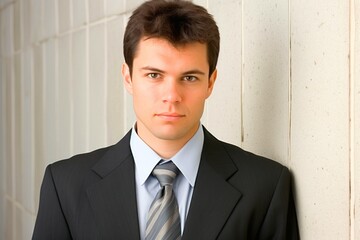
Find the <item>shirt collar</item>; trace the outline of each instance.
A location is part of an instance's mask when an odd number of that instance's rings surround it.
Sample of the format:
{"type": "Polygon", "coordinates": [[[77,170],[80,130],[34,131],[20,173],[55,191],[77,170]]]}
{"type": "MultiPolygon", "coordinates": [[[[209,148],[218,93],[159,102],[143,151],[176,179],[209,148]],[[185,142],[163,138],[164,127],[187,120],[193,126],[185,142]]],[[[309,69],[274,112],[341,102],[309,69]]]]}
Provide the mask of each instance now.
{"type": "MultiPolygon", "coordinates": [[[[179,152],[174,155],[171,159],[174,163],[179,169],[184,176],[192,187],[194,187],[197,174],[200,162],[201,154],[204,140],[204,136],[203,129],[200,124],[200,126],[195,134],[183,147],[179,152]]],[[[143,185],[151,173],[154,168],[162,158],[143,141],[137,134],[134,126],[131,133],[130,145],[134,158],[136,169],[136,179],[139,184],[143,185]]]]}

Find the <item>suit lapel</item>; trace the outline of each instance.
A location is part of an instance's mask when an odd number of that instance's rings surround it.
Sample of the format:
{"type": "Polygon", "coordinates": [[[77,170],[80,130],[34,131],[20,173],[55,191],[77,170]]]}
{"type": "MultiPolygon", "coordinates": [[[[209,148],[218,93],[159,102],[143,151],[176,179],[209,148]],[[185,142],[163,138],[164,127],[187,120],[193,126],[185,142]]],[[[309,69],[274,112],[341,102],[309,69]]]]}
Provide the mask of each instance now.
{"type": "MultiPolygon", "coordinates": [[[[140,239],[139,234],[139,229],[135,182],[135,168],[132,154],[130,148],[130,131],[121,141],[110,149],[107,153],[92,169],[102,179],[89,187],[87,191],[88,197],[96,219],[99,229],[100,239],[140,239]]],[[[223,148],[220,142],[204,129],[205,137],[204,146],[195,187],[182,239],[216,239],[241,197],[241,193],[230,185],[227,180],[238,170],[223,148]]]]}
{"type": "Polygon", "coordinates": [[[222,146],[219,141],[212,136],[204,128],[205,137],[204,146],[195,187],[186,223],[182,240],[191,239],[216,239],[216,238],[225,224],[228,218],[231,214],[234,208],[241,198],[241,193],[230,185],[227,181],[237,170],[237,169],[222,146]]]}
{"type": "Polygon", "coordinates": [[[93,167],[93,171],[102,178],[102,179],[87,189],[87,194],[100,230],[100,239],[139,239],[139,230],[136,195],[135,180],[135,170],[134,163],[129,144],[130,136],[130,131],[118,144],[111,148],[103,158],[93,167]]]}

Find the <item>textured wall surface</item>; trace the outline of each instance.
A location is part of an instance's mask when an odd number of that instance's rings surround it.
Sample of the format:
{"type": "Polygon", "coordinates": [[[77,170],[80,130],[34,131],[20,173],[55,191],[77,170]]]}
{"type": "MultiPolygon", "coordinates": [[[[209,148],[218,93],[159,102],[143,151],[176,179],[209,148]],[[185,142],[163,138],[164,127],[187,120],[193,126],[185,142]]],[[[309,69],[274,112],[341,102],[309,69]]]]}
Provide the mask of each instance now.
{"type": "MultiPolygon", "coordinates": [[[[208,101],[202,121],[207,128],[219,138],[275,160],[289,167],[293,175],[300,230],[302,239],[360,240],[360,12],[360,0],[306,0],[302,1],[286,0],[194,0],[207,8],[214,16],[220,28],[221,36],[221,50],[218,67],[219,73],[213,94],[208,101]]],[[[132,11],[143,0],[0,0],[0,239],[30,239],[37,211],[40,185],[46,165],[72,155],[116,143],[134,122],[131,99],[122,86],[121,65],[123,61],[122,50],[122,39],[125,25],[132,11]]]]}

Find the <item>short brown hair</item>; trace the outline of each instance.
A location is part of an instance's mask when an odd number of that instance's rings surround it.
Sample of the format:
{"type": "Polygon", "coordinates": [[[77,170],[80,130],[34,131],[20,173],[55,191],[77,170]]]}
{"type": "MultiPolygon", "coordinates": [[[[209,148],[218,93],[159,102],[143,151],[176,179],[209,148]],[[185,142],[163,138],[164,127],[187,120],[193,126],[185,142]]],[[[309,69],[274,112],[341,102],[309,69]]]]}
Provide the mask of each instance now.
{"type": "Polygon", "coordinates": [[[215,70],[217,63],[219,52],[220,37],[218,28],[212,16],[208,13],[206,9],[191,2],[182,0],[150,0],[139,6],[133,13],[128,22],[124,35],[123,50],[125,61],[129,67],[131,74],[132,70],[133,61],[139,42],[143,37],[154,38],[163,38],[167,40],[175,46],[195,42],[203,43],[207,45],[207,55],[209,66],[209,76],[215,70]]]}

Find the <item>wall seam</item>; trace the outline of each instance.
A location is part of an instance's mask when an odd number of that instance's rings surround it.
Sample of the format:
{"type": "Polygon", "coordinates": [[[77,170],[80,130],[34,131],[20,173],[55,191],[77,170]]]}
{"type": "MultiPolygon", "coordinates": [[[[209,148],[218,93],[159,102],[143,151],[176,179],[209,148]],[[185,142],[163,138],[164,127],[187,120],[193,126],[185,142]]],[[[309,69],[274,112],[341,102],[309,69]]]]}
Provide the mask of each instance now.
{"type": "Polygon", "coordinates": [[[354,37],[355,29],[355,5],[354,0],[349,0],[349,176],[349,201],[350,205],[349,210],[349,222],[350,226],[349,239],[355,240],[355,178],[355,144],[354,140],[355,124],[354,122],[355,118],[355,110],[354,101],[355,95],[354,90],[355,92],[354,65],[354,58],[355,36],[354,37]]]}
{"type": "MultiPolygon", "coordinates": [[[[106,18],[107,17],[103,17],[104,21],[104,50],[103,48],[104,54],[104,99],[105,119],[104,123],[105,145],[109,144],[108,123],[108,108],[108,59],[108,22],[106,18]]],[[[103,1],[104,11],[104,16],[106,16],[107,8],[107,1],[103,1]]]]}
{"type": "Polygon", "coordinates": [[[4,80],[0,83],[1,89],[0,87],[1,95],[1,114],[2,118],[0,124],[2,129],[1,142],[3,144],[1,147],[1,157],[0,161],[3,163],[0,163],[3,168],[0,173],[1,175],[1,182],[2,180],[0,192],[2,200],[0,202],[1,203],[0,208],[0,212],[3,213],[0,219],[1,226],[0,227],[0,237],[5,238],[5,225],[5,217],[6,219],[5,212],[6,200],[5,195],[6,197],[7,181],[7,174],[4,169],[7,169],[7,164],[5,160],[8,153],[8,151],[6,148],[7,145],[5,143],[7,139],[6,128],[7,121],[6,112],[7,99],[5,95],[6,94],[7,84],[5,70],[5,62],[4,64],[5,58],[0,53],[0,71],[1,79],[4,80]]]}
{"type": "Polygon", "coordinates": [[[71,84],[73,81],[73,63],[72,65],[73,57],[73,32],[71,31],[73,28],[73,4],[72,0],[69,0],[70,21],[70,25],[68,33],[69,37],[69,50],[68,48],[69,54],[69,80],[68,78],[69,84],[69,88],[70,104],[69,109],[70,107],[70,117],[69,115],[70,121],[70,147],[69,152],[70,150],[70,155],[74,155],[74,93],[73,84],[71,84]]]}
{"type": "MultiPolygon", "coordinates": [[[[35,190],[36,182],[36,176],[35,178],[36,170],[35,168],[36,164],[35,151],[36,147],[35,142],[35,112],[35,73],[34,69],[35,67],[35,63],[34,48],[31,48],[30,52],[31,54],[30,59],[30,69],[31,73],[30,73],[31,101],[31,137],[32,141],[31,146],[31,159],[32,163],[31,166],[32,180],[31,178],[32,183],[31,183],[35,190]]],[[[32,207],[32,215],[34,215],[36,210],[36,197],[34,193],[32,196],[33,197],[32,201],[34,205],[30,207],[32,207]]]]}
{"type": "MultiPolygon", "coordinates": [[[[60,57],[59,50],[59,37],[57,36],[60,28],[59,26],[60,20],[59,22],[59,17],[60,17],[58,13],[59,12],[58,1],[55,1],[54,5],[55,11],[55,32],[57,37],[54,40],[54,63],[54,67],[55,97],[55,106],[59,106],[59,77],[59,55],[60,57]]],[[[59,112],[58,107],[55,111],[55,130],[57,142],[61,142],[59,141],[59,134],[60,130],[59,125],[59,112]]],[[[54,154],[56,158],[57,160],[61,154],[58,148],[56,148],[56,152],[54,154]]]]}
{"type": "Polygon", "coordinates": [[[240,104],[241,120],[240,118],[241,124],[241,146],[242,148],[245,140],[244,120],[244,95],[245,75],[245,70],[244,72],[245,66],[245,56],[244,52],[245,47],[244,32],[244,10],[245,0],[242,0],[241,3],[241,67],[241,83],[240,104]]]}
{"type": "MultiPolygon", "coordinates": [[[[15,123],[14,125],[15,119],[15,67],[15,54],[14,52],[12,56],[11,69],[10,90],[11,105],[10,110],[11,108],[11,123],[12,121],[10,133],[11,137],[11,144],[10,157],[11,155],[10,161],[12,162],[11,175],[11,193],[13,198],[15,198],[16,193],[15,184],[15,123]]],[[[11,235],[15,237],[15,213],[14,208],[15,210],[14,203],[15,203],[12,199],[11,202],[12,221],[11,230],[11,235]]]]}
{"type": "Polygon", "coordinates": [[[85,52],[86,56],[85,57],[86,61],[85,66],[85,79],[86,85],[84,91],[85,89],[86,95],[86,107],[85,105],[86,110],[85,125],[86,123],[85,140],[85,148],[87,151],[90,150],[90,143],[89,139],[90,133],[90,103],[89,105],[90,99],[90,81],[89,74],[90,66],[89,68],[90,62],[90,45],[89,47],[90,41],[90,37],[89,14],[89,5],[88,1],[85,1],[86,22],[85,31],[86,36],[85,37],[85,48],[86,48],[85,52]]]}
{"type": "Polygon", "coordinates": [[[292,136],[292,97],[293,91],[292,93],[293,88],[292,67],[292,36],[291,38],[292,30],[291,7],[291,0],[288,0],[288,23],[289,21],[288,28],[289,34],[288,38],[289,42],[289,55],[288,60],[289,66],[289,70],[288,75],[289,73],[288,94],[288,141],[287,152],[288,156],[287,157],[287,161],[289,169],[291,168],[291,152],[292,140],[291,142],[292,136]]]}

